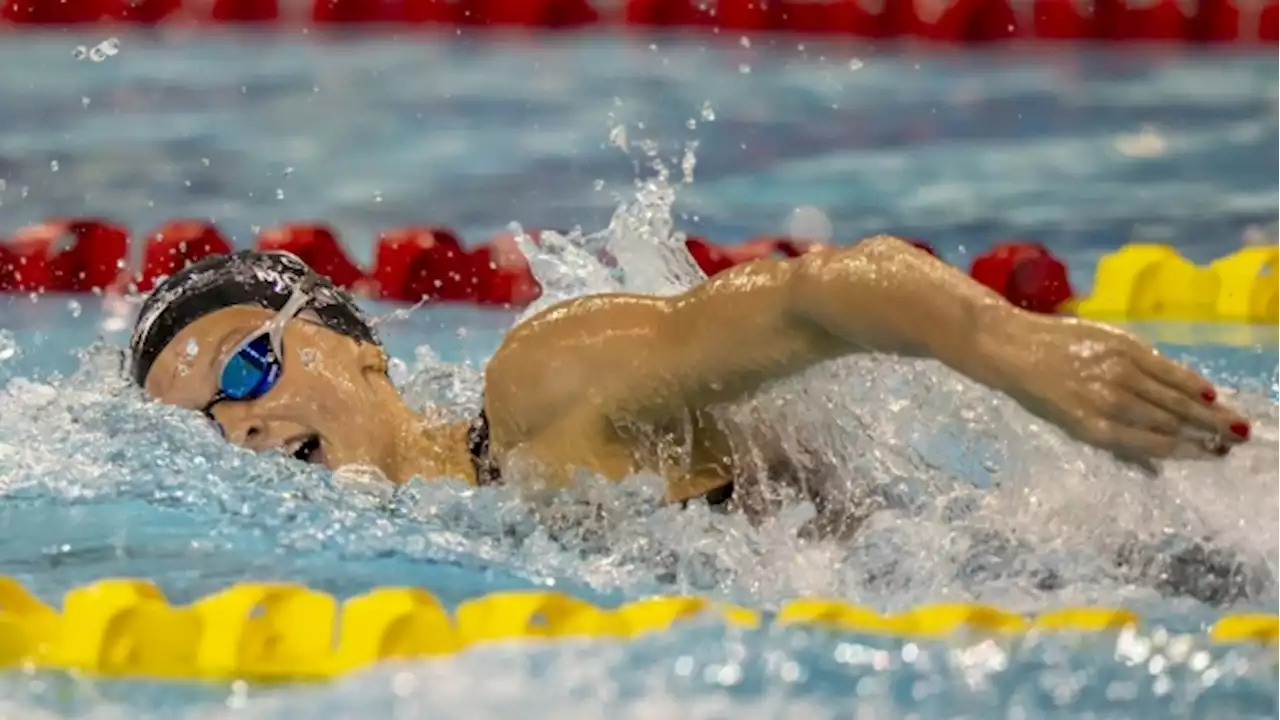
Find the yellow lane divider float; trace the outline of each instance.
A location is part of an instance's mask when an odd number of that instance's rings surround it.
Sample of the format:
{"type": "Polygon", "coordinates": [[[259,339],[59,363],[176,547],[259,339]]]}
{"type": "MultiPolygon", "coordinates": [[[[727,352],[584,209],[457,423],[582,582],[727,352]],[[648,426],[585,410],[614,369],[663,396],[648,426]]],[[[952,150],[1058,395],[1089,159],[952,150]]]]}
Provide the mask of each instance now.
{"type": "MultiPolygon", "coordinates": [[[[450,614],[430,592],[408,587],[379,588],[341,603],[325,593],[291,583],[238,583],[186,606],[172,606],[150,580],[108,579],[73,589],[65,597],[61,613],[43,602],[14,580],[0,576],[0,668],[71,670],[98,676],[210,680],[241,678],[272,681],[328,679],[384,660],[450,655],[478,643],[571,637],[621,640],[668,629],[680,622],[703,617],[745,630],[774,626],[817,626],[839,632],[920,639],[943,639],[958,633],[1011,636],[1060,632],[1116,632],[1139,625],[1139,618],[1127,609],[1073,608],[1027,616],[976,604],[935,604],[888,616],[840,601],[798,599],[787,603],[774,615],[696,597],[653,597],[608,610],[555,591],[498,592],[463,602],[450,614]]],[[[1275,615],[1240,615],[1223,617],[1209,630],[1210,641],[1275,645],[1279,623],[1275,615]]]]}
{"type": "Polygon", "coordinates": [[[1074,302],[1073,312],[1083,317],[1102,319],[1263,324],[1277,324],[1277,267],[1280,251],[1276,245],[1247,246],[1206,266],[1196,265],[1169,246],[1158,244],[1131,244],[1103,257],[1098,263],[1092,296],[1074,302]]]}

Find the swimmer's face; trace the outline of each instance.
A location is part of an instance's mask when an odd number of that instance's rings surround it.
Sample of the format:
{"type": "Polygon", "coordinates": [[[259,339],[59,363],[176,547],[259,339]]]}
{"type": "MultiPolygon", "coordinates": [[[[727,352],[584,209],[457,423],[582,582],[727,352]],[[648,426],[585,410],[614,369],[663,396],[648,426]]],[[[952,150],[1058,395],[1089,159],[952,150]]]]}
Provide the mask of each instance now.
{"type": "MultiPolygon", "coordinates": [[[[394,436],[378,420],[380,401],[389,385],[385,374],[386,360],[381,349],[369,343],[361,343],[301,318],[288,322],[283,334],[282,372],[275,386],[256,400],[218,402],[209,412],[232,442],[254,450],[280,450],[295,457],[332,468],[352,464],[370,464],[387,471],[394,456],[394,436]]],[[[223,362],[247,338],[260,332],[274,313],[257,307],[229,307],[209,314],[189,324],[162,350],[145,380],[145,390],[159,401],[195,410],[204,410],[218,391],[223,362]]]]}

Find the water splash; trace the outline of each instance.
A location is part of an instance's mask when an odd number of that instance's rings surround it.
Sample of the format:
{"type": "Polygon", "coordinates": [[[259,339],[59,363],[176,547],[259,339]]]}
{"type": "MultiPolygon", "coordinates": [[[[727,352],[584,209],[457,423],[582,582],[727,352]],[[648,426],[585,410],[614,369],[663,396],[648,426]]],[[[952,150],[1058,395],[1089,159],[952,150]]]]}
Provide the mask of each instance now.
{"type": "MultiPolygon", "coordinates": [[[[660,505],[661,482],[640,476],[617,485],[596,479],[540,508],[524,505],[510,488],[471,488],[454,481],[423,480],[389,493],[375,491],[359,472],[331,475],[272,454],[256,455],[226,445],[198,415],[145,402],[121,375],[118,349],[99,344],[82,351],[75,374],[38,381],[15,376],[0,392],[0,493],[6,498],[8,529],[25,540],[0,552],[2,568],[75,567],[73,574],[31,572],[32,580],[57,590],[88,573],[159,575],[179,594],[211,590],[226,579],[265,575],[293,577],[341,590],[377,582],[420,582],[464,595],[498,586],[557,586],[604,598],[650,592],[705,592],[764,607],[797,595],[827,595],[893,608],[940,598],[974,598],[1028,609],[1074,602],[1156,602],[1180,552],[1195,571],[1194,546],[1209,537],[1199,553],[1224,553],[1244,570],[1245,604],[1274,604],[1276,593],[1277,412],[1269,382],[1218,376],[1242,389],[1231,400],[1255,418],[1256,440],[1220,463],[1168,463],[1161,478],[1149,479],[1035,421],[1015,404],[929,362],[860,357],[830,364],[782,383],[728,413],[733,421],[762,430],[738,451],[759,463],[756,486],[745,489],[774,511],[760,518],[718,513],[696,503],[686,510],[660,505]],[[770,480],[770,457],[791,457],[810,481],[804,492],[770,480]],[[449,581],[448,568],[461,568],[466,581],[449,581]]],[[[530,312],[567,296],[613,291],[676,293],[702,278],[672,227],[670,176],[655,170],[601,232],[519,238],[546,296],[530,312]]],[[[444,363],[427,347],[397,374],[408,401],[467,418],[478,406],[481,377],[477,368],[444,363]]],[[[1231,586],[1193,591],[1212,600],[1232,601],[1231,586]]],[[[10,334],[0,340],[16,357],[20,349],[10,334]]]]}
{"type": "MultiPolygon", "coordinates": [[[[1254,386],[1234,398],[1258,423],[1258,441],[1236,451],[1223,463],[1168,463],[1162,476],[1153,480],[1037,421],[1015,404],[931,362],[861,357],[830,364],[776,387],[731,412],[732,420],[745,427],[786,429],[757,435],[738,455],[760,458],[760,493],[773,514],[761,523],[710,512],[659,507],[653,478],[639,478],[621,487],[603,485],[566,498],[543,516],[556,518],[553,532],[521,535],[507,549],[528,572],[553,577],[569,574],[599,589],[718,592],[768,603],[799,594],[835,595],[896,607],[940,597],[977,597],[1029,607],[1042,604],[1154,597],[1159,592],[1190,594],[1217,602],[1275,597],[1277,529],[1272,517],[1276,499],[1276,407],[1254,386]],[[770,481],[767,456],[801,460],[812,486],[802,495],[770,481]],[[566,567],[565,551],[577,557],[566,567]]],[[[537,245],[513,227],[546,294],[525,316],[571,296],[615,291],[671,294],[703,279],[672,227],[670,175],[650,143],[632,142],[652,162],[653,174],[638,181],[634,200],[619,207],[607,229],[590,235],[545,233],[537,245]]]]}

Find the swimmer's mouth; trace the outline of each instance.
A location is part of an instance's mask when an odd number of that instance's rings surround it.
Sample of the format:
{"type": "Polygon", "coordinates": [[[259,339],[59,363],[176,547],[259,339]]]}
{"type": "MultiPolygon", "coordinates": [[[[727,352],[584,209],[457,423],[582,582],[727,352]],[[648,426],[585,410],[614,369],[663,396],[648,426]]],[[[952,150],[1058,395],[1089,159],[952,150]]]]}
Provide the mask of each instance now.
{"type": "Polygon", "coordinates": [[[314,464],[322,462],[321,454],[322,444],[319,435],[312,434],[301,438],[289,454],[295,459],[314,464]]]}

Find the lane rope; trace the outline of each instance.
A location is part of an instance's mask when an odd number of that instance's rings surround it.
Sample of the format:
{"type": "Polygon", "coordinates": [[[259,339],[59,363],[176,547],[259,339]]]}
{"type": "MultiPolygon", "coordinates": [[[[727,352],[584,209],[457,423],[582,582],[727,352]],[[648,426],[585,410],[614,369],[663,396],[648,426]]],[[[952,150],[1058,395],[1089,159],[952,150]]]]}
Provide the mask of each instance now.
{"type": "MultiPolygon", "coordinates": [[[[415,587],[380,587],[343,601],[298,583],[237,583],[183,606],[171,605],[153,581],[114,577],[79,586],[65,594],[60,611],[41,600],[12,578],[0,576],[0,668],[71,670],[97,676],[202,680],[241,678],[277,681],[330,679],[386,660],[448,656],[478,644],[515,641],[542,642],[571,637],[620,642],[701,620],[745,631],[787,626],[818,628],[841,634],[939,642],[992,637],[1010,640],[1057,633],[1097,635],[1135,632],[1148,625],[1133,612],[1122,608],[1070,607],[1027,616],[991,606],[966,603],[930,604],[889,615],[841,601],[806,598],[789,601],[773,614],[699,597],[675,596],[645,598],[608,609],[562,593],[545,591],[503,591],[466,600],[450,612],[431,592],[415,587]]],[[[1279,619],[1272,614],[1232,614],[1221,617],[1206,632],[1209,643],[1276,646],[1279,619]]]]}
{"type": "MultiPolygon", "coordinates": [[[[1166,244],[1128,243],[1100,259],[1089,297],[1077,297],[1066,263],[1039,242],[1016,240],[999,242],[973,259],[967,273],[1020,307],[1039,313],[1070,313],[1103,320],[1206,322],[1225,324],[1277,325],[1277,245],[1246,245],[1204,266],[1196,265],[1166,244]]],[[[393,228],[376,238],[373,267],[365,269],[353,261],[330,226],[313,224],[290,224],[262,231],[253,242],[258,249],[291,251],[317,271],[360,296],[395,302],[452,302],[494,307],[522,307],[539,298],[541,290],[515,236],[505,232],[479,244],[466,244],[449,228],[428,225],[393,228]]],[[[208,255],[232,252],[232,244],[214,224],[196,220],[173,220],[138,238],[143,244],[141,268],[126,267],[134,237],[124,225],[97,218],[58,219],[22,228],[0,243],[0,293],[57,292],[61,293],[148,292],[162,278],[208,255]]],[[[685,246],[704,273],[714,275],[740,264],[768,257],[792,257],[831,250],[833,246],[784,236],[761,236],[736,244],[719,244],[700,237],[686,237],[685,246]]],[[[938,256],[926,240],[911,240],[919,249],[938,256]]],[[[543,230],[528,231],[526,241],[540,244],[543,230]]]]}
{"type": "MultiPolygon", "coordinates": [[[[1060,42],[1065,41],[1136,43],[1233,44],[1247,47],[1277,44],[1277,2],[1240,0],[1142,0],[1081,2],[1077,0],[904,0],[872,4],[851,0],[818,3],[811,0],[712,0],[628,0],[612,3],[581,0],[203,0],[1,0],[0,30],[94,25],[177,26],[189,32],[191,27],[203,25],[296,29],[301,26],[344,28],[389,28],[395,32],[438,29],[452,33],[489,30],[535,32],[624,28],[634,33],[675,29],[700,32],[734,41],[744,33],[774,33],[826,37],[856,37],[876,40],[907,39],[936,43],[1060,42]]],[[[85,48],[86,55],[109,54],[110,49],[85,48]]]]}

